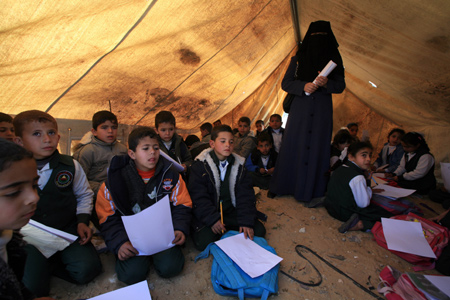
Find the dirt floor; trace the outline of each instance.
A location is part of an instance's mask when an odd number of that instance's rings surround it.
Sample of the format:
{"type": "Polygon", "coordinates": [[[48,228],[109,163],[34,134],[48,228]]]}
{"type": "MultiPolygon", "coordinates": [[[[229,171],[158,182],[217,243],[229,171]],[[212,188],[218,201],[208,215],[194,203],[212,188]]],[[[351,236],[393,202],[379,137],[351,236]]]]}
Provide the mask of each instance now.
{"type": "MultiPolygon", "coordinates": [[[[283,258],[280,269],[303,282],[317,282],[320,277],[308,261],[299,256],[295,249],[297,245],[303,245],[309,248],[365,288],[369,289],[378,285],[380,272],[384,266],[389,265],[403,272],[413,272],[413,265],[377,245],[371,233],[351,232],[340,234],[337,230],[341,223],[329,216],[324,208],[306,208],[292,197],[277,197],[273,199],[266,198],[266,191],[261,191],[258,195],[258,209],[268,215],[268,220],[265,225],[267,230],[266,238],[269,244],[275,248],[279,256],[283,258]]],[[[147,279],[152,299],[237,299],[220,296],[214,292],[210,279],[212,257],[194,262],[195,257],[200,253],[193,246],[192,242],[189,238],[184,250],[186,262],[183,272],[171,280],[159,278],[154,270],[150,270],[147,279]]],[[[311,253],[302,251],[303,255],[317,268],[324,280],[319,286],[310,287],[298,283],[281,273],[279,275],[279,293],[269,298],[288,299],[376,299],[364,291],[344,275],[339,273],[311,253]]],[[[114,269],[114,256],[110,253],[102,253],[101,257],[103,264],[104,272],[92,282],[86,285],[75,285],[56,278],[52,279],[51,296],[57,299],[86,299],[126,286],[117,280],[114,269]]],[[[444,211],[441,205],[419,196],[413,196],[409,198],[417,204],[424,202],[438,212],[444,211]]],[[[422,206],[426,219],[437,215],[422,206]]],[[[434,270],[422,272],[428,274],[440,274],[434,270]]],[[[374,294],[384,298],[373,289],[374,294]]]]}

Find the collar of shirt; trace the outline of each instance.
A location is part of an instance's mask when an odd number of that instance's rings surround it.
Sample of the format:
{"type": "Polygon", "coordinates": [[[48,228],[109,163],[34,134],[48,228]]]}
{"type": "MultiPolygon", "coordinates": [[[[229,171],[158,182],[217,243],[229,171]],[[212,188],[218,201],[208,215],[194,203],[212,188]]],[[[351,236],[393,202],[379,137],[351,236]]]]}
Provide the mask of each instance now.
{"type": "Polygon", "coordinates": [[[222,161],[219,161],[220,177],[222,182],[224,180],[228,164],[228,161],[226,160],[222,161]]]}

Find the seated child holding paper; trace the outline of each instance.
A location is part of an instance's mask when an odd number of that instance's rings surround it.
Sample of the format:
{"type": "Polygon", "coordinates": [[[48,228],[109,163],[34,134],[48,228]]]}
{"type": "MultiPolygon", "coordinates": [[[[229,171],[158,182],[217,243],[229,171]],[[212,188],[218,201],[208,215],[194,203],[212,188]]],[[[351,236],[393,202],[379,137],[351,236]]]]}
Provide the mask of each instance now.
{"type": "Polygon", "coordinates": [[[155,127],[157,134],[157,138],[159,142],[160,149],[167,154],[173,159],[181,164],[184,168],[184,172],[186,172],[188,167],[192,164],[193,160],[189,150],[183,140],[181,136],[176,133],[176,120],[174,116],[171,112],[167,111],[160,111],[155,117],[155,127]]]}
{"type": "Polygon", "coordinates": [[[376,221],[380,221],[382,217],[390,218],[393,214],[370,202],[372,195],[372,189],[368,186],[366,173],[370,168],[371,156],[373,148],[369,142],[354,142],[348,148],[348,161],[332,173],[328,186],[326,198],[325,197],[324,205],[330,215],[344,223],[338,228],[339,232],[344,233],[348,231],[359,230],[365,231],[371,229],[376,221]]]}
{"type": "Polygon", "coordinates": [[[409,132],[401,138],[401,143],[405,152],[400,162],[400,164],[393,173],[386,173],[386,178],[387,178],[397,181],[400,187],[408,189],[415,189],[420,194],[426,194],[431,190],[436,189],[436,179],[434,173],[435,163],[434,158],[423,136],[416,132],[409,132]]]}
{"type": "Polygon", "coordinates": [[[38,191],[40,198],[36,211],[32,219],[45,225],[80,237],[63,250],[57,252],[48,259],[34,246],[30,244],[26,246],[27,258],[23,280],[25,286],[38,296],[44,296],[49,294],[50,286],[50,276],[53,274],[68,281],[83,284],[88,283],[102,271],[101,263],[96,250],[90,241],[92,236],[92,231],[88,226],[92,210],[93,194],[81,165],[70,156],[60,154],[57,149],[59,138],[57,122],[52,116],[47,113],[35,109],[18,114],[13,121],[16,135],[15,142],[31,152],[36,161],[39,176],[38,191]]]}
{"type": "Polygon", "coordinates": [[[247,159],[245,165],[246,169],[248,170],[253,182],[253,186],[256,186],[262,189],[268,190],[269,186],[270,180],[274,171],[277,157],[277,152],[273,149],[272,144],[272,139],[268,132],[262,132],[257,138],[257,148],[253,150],[247,159]]]}
{"type": "Polygon", "coordinates": [[[379,154],[377,159],[373,165],[375,172],[388,172],[386,173],[393,172],[397,169],[404,154],[403,148],[401,144],[401,139],[405,134],[405,130],[398,128],[394,128],[389,132],[388,137],[388,141],[383,147],[379,154]],[[384,168],[380,168],[380,167],[388,165],[388,166],[384,168]]]}
{"type": "Polygon", "coordinates": [[[331,146],[330,155],[330,172],[332,172],[342,165],[342,164],[348,160],[347,155],[347,151],[348,147],[354,140],[347,129],[340,129],[336,134],[333,139],[331,146]]]}
{"type": "Polygon", "coordinates": [[[197,156],[196,160],[192,166],[189,182],[189,189],[193,204],[193,221],[194,231],[193,235],[194,245],[200,251],[204,250],[209,243],[220,239],[221,235],[227,230],[235,230],[244,233],[245,237],[252,239],[254,235],[262,237],[265,235],[265,229],[263,224],[257,220],[256,200],[250,176],[244,166],[244,158],[233,153],[233,146],[234,138],[231,127],[225,124],[214,128],[211,135],[210,148],[205,150],[197,156]]]}
{"type": "MultiPolygon", "coordinates": [[[[23,274],[26,255],[24,248],[25,243],[17,230],[26,225],[35,212],[39,198],[36,187],[37,187],[38,178],[36,164],[32,153],[10,141],[0,138],[0,254],[0,299],[6,299],[23,300],[36,299],[29,290],[25,287],[21,281],[23,274]]],[[[52,300],[53,298],[44,297],[38,299],[42,299],[52,300]]]]}
{"type": "Polygon", "coordinates": [[[169,161],[160,156],[160,150],[156,132],[148,127],[138,127],[131,132],[128,139],[129,148],[128,155],[117,156],[113,157],[108,172],[107,180],[101,187],[97,196],[96,210],[99,217],[101,233],[109,250],[116,255],[116,271],[119,280],[128,284],[132,284],[145,280],[152,260],[156,271],[159,276],[166,278],[173,277],[182,271],[185,259],[180,247],[184,243],[189,231],[192,203],[184,181],[169,161]],[[138,252],[130,242],[121,217],[136,214],[154,204],[166,195],[170,197],[172,219],[175,236],[173,242],[176,246],[150,256],[137,256],[138,252]]]}

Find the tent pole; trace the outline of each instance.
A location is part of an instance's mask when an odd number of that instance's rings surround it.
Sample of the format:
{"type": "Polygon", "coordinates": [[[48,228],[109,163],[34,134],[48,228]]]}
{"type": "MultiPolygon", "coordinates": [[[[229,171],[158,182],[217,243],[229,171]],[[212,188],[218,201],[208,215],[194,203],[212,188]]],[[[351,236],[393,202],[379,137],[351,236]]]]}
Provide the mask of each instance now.
{"type": "Polygon", "coordinates": [[[293,24],[295,38],[297,45],[300,44],[301,40],[299,24],[298,11],[297,4],[297,0],[290,0],[291,12],[291,13],[293,24]]]}

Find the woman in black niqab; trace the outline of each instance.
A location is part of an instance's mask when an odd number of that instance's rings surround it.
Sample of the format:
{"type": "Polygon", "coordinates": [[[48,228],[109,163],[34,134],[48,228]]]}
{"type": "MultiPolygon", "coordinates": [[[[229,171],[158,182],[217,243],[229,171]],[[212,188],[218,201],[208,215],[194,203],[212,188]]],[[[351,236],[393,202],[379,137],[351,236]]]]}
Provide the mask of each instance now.
{"type": "Polygon", "coordinates": [[[338,44],[328,21],[317,21],[311,23],[297,54],[293,57],[282,82],[282,88],[287,92],[295,95],[291,107],[275,169],[270,188],[271,192],[280,195],[292,195],[299,201],[308,202],[315,198],[324,196],[327,180],[325,175],[329,168],[330,154],[330,146],[333,122],[332,117],[332,93],[340,93],[345,89],[344,70],[342,60],[338,50],[338,44]],[[319,73],[331,59],[338,65],[328,77],[317,77],[319,73]],[[305,92],[310,93],[309,97],[305,92]]]}

